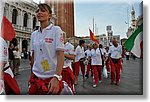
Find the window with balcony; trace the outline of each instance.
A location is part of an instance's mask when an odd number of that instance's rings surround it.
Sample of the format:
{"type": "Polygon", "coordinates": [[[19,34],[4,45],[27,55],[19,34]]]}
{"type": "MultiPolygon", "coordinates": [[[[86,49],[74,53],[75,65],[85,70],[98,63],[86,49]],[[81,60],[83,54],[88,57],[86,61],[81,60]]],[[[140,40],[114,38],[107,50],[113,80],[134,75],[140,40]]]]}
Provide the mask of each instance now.
{"type": "Polygon", "coordinates": [[[28,22],[28,14],[26,12],[24,15],[24,19],[23,26],[26,27],[27,27],[27,22],[28,24],[27,20],[28,22]]]}
{"type": "Polygon", "coordinates": [[[18,13],[17,9],[13,9],[12,18],[12,24],[17,24],[17,19],[18,13]]]}

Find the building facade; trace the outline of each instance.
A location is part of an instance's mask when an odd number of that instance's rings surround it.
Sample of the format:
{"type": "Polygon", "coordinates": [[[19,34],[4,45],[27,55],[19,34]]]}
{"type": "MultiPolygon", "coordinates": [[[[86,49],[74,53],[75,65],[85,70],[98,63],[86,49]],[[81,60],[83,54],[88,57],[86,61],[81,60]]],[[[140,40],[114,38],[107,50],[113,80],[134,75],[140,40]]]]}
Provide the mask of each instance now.
{"type": "Polygon", "coordinates": [[[30,49],[30,42],[31,34],[37,23],[37,20],[35,16],[36,15],[35,12],[37,8],[37,4],[32,1],[34,0],[20,0],[18,1],[6,1],[4,8],[4,14],[9,20],[12,24],[16,32],[16,36],[15,39],[17,39],[18,43],[19,51],[21,52],[25,51],[29,51],[30,49]]]}
{"type": "Polygon", "coordinates": [[[51,6],[52,10],[52,14],[54,15],[51,21],[56,25],[60,26],[61,27],[63,31],[66,35],[67,38],[70,38],[75,36],[74,33],[75,33],[74,28],[74,0],[60,0],[62,1],[58,0],[45,0],[46,3],[51,6]]]}
{"type": "Polygon", "coordinates": [[[135,16],[135,12],[136,13],[134,9],[134,7],[132,4],[131,18],[131,22],[130,26],[127,31],[127,34],[126,32],[128,39],[138,27],[140,25],[143,23],[143,3],[142,1],[139,5],[140,11],[139,9],[140,13],[140,17],[139,15],[136,20],[135,16]]]}
{"type": "Polygon", "coordinates": [[[113,34],[112,27],[113,26],[109,25],[105,27],[107,28],[106,29],[108,38],[108,42],[112,42],[111,41],[113,37],[113,34]]]}

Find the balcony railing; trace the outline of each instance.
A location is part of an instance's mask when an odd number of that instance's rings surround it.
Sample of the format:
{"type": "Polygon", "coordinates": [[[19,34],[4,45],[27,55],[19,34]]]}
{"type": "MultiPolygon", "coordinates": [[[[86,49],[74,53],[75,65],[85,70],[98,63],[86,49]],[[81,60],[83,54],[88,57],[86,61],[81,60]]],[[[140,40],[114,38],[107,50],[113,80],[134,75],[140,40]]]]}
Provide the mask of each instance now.
{"type": "Polygon", "coordinates": [[[13,24],[14,29],[20,31],[31,33],[33,30],[31,28],[25,27],[19,25],[13,24]]]}

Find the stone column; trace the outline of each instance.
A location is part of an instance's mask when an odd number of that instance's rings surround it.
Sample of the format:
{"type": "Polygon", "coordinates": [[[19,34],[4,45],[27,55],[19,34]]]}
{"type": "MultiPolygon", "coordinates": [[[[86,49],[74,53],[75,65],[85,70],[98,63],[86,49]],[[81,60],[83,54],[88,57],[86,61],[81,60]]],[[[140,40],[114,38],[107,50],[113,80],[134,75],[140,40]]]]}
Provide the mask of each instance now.
{"type": "Polygon", "coordinates": [[[12,21],[12,17],[13,9],[14,9],[10,4],[9,9],[9,19],[11,23],[12,21]]]}
{"type": "Polygon", "coordinates": [[[21,10],[20,9],[16,9],[18,10],[17,22],[17,26],[18,24],[20,27],[21,23],[20,21],[21,17],[21,10]]]}
{"type": "Polygon", "coordinates": [[[22,51],[22,38],[20,38],[19,41],[19,50],[21,54],[22,51]]]}
{"type": "Polygon", "coordinates": [[[8,5],[8,15],[7,16],[10,21],[10,5],[8,5]]]}
{"type": "Polygon", "coordinates": [[[9,12],[8,14],[9,8],[9,4],[5,4],[4,14],[8,19],[9,17],[9,12]]]}
{"type": "Polygon", "coordinates": [[[30,39],[29,38],[27,39],[28,43],[28,48],[27,48],[29,52],[30,50],[30,39]]]}
{"type": "Polygon", "coordinates": [[[31,13],[30,17],[31,15],[30,19],[31,17],[30,21],[31,23],[30,24],[30,28],[33,29],[33,15],[31,13]]]}
{"type": "Polygon", "coordinates": [[[23,24],[23,11],[21,9],[20,14],[20,25],[22,28],[23,24]]]}
{"type": "Polygon", "coordinates": [[[27,28],[30,28],[30,22],[31,24],[30,20],[31,16],[30,18],[30,13],[26,13],[28,14],[27,24],[27,28]]]}

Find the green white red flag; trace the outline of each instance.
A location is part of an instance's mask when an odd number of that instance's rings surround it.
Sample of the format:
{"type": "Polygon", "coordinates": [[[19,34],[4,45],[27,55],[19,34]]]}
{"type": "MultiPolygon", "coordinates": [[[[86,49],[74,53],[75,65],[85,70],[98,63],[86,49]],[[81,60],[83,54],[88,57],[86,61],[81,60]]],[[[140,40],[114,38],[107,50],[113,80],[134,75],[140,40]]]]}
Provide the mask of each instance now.
{"type": "Polygon", "coordinates": [[[143,24],[141,24],[134,32],[128,39],[125,43],[124,45],[125,47],[126,48],[133,53],[136,57],[141,58],[143,58],[143,24]]]}

